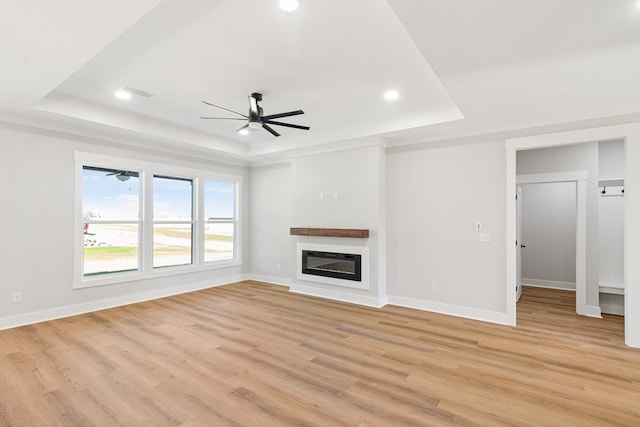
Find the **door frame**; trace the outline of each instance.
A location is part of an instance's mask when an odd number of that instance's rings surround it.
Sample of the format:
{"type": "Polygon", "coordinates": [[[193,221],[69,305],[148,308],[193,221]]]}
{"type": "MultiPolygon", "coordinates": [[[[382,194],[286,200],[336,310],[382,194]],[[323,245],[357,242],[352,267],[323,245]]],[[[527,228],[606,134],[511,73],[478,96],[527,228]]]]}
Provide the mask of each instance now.
{"type": "Polygon", "coordinates": [[[555,183],[572,182],[576,184],[576,257],[575,261],[576,277],[576,313],[582,315],[601,318],[601,311],[599,306],[587,306],[587,288],[586,284],[587,256],[587,224],[586,220],[587,204],[587,199],[586,184],[588,177],[588,172],[583,170],[581,171],[575,171],[551,173],[516,175],[516,185],[546,183],[555,183]]]}
{"type": "Polygon", "coordinates": [[[522,222],[523,194],[521,185],[516,185],[516,303],[518,302],[522,294],[522,250],[523,246],[522,241],[522,222]]]}
{"type": "Polygon", "coordinates": [[[506,279],[505,283],[506,317],[508,324],[516,326],[516,306],[513,288],[516,278],[516,255],[515,246],[516,208],[513,193],[516,183],[516,152],[520,150],[560,146],[591,142],[613,140],[623,140],[625,145],[625,250],[625,342],[628,346],[640,348],[640,263],[628,261],[640,259],[640,123],[631,123],[562,132],[550,133],[528,137],[510,138],[506,140],[506,184],[505,188],[506,226],[506,279]]]}

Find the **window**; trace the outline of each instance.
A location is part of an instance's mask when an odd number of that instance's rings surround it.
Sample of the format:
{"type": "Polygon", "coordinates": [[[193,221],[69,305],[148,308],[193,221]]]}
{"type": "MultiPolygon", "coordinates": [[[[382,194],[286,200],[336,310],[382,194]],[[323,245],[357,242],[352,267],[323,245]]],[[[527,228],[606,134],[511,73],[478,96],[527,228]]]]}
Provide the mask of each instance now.
{"type": "Polygon", "coordinates": [[[235,224],[235,183],[229,182],[206,181],[204,187],[204,258],[205,262],[211,262],[223,260],[229,260],[234,258],[235,224]]]}
{"type": "Polygon", "coordinates": [[[191,264],[193,253],[193,185],[192,180],[165,176],[154,176],[153,181],[153,268],[170,266],[191,264]]]}
{"type": "Polygon", "coordinates": [[[93,154],[77,152],[76,222],[77,226],[76,269],[74,287],[92,286],[241,264],[239,201],[242,178],[237,176],[93,154]]]}
{"type": "Polygon", "coordinates": [[[139,231],[140,193],[138,172],[85,166],[82,175],[83,197],[82,201],[83,231],[83,276],[139,270],[139,231]]]}

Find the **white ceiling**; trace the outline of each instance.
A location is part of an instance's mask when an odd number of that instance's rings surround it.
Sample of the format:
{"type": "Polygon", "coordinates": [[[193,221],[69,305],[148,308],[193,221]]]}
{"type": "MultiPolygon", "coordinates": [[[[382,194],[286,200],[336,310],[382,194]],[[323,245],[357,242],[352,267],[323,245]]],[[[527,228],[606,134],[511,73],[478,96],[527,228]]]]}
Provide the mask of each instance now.
{"type": "Polygon", "coordinates": [[[636,0],[341,0],[300,0],[300,9],[290,14],[279,9],[276,0],[57,0],[0,0],[0,119],[83,135],[218,158],[227,157],[255,162],[306,149],[333,146],[364,137],[384,138],[390,146],[492,133],[524,132],[552,125],[637,119],[640,109],[640,3],[636,0]],[[202,103],[201,99],[246,114],[249,93],[262,92],[265,115],[303,108],[306,114],[281,120],[312,127],[309,132],[277,126],[279,139],[261,129],[243,137],[234,131],[244,123],[236,120],[200,120],[200,116],[234,117],[202,103]],[[150,98],[136,96],[125,102],[112,95],[122,85],[155,94],[150,98]],[[398,89],[401,98],[391,103],[381,99],[387,89],[398,89]]]}

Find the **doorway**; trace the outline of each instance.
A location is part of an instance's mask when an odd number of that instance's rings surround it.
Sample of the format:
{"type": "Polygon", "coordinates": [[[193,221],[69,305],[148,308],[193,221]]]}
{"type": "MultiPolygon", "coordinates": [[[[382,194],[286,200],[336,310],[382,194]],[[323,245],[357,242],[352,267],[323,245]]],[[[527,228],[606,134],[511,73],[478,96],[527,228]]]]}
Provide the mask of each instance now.
{"type": "Polygon", "coordinates": [[[539,183],[518,185],[520,199],[520,228],[522,229],[519,247],[521,253],[520,282],[526,286],[530,286],[575,291],[576,277],[576,182],[560,182],[558,183],[539,183]]]}
{"type": "MultiPolygon", "coordinates": [[[[570,172],[541,174],[517,175],[516,180],[517,184],[520,189],[524,186],[537,185],[546,185],[542,190],[549,190],[553,184],[566,185],[575,192],[575,209],[573,210],[575,243],[574,250],[574,260],[566,260],[574,265],[574,274],[570,276],[574,281],[570,282],[558,280],[552,281],[544,278],[536,284],[540,286],[567,288],[559,283],[564,282],[573,284],[576,294],[576,313],[582,315],[600,317],[599,307],[587,305],[587,273],[586,269],[587,257],[587,230],[586,213],[587,209],[586,182],[588,174],[585,170],[570,172]]],[[[548,256],[554,256],[549,244],[545,239],[553,238],[550,233],[556,233],[560,230],[539,229],[538,233],[540,238],[538,245],[542,245],[547,251],[537,260],[537,264],[553,263],[548,256]]],[[[567,272],[562,270],[562,266],[558,265],[549,277],[567,277],[567,272]]],[[[522,285],[522,265],[517,267],[517,283],[522,285]]],[[[525,249],[521,243],[526,243],[522,240],[516,247],[517,252],[525,249]]],[[[517,253],[516,263],[522,263],[522,255],[517,253]]],[[[548,210],[558,208],[553,206],[543,206],[539,208],[548,210]]],[[[526,195],[521,189],[520,199],[524,201],[526,195]]],[[[567,254],[560,253],[555,255],[561,257],[567,254]]],[[[520,216],[522,216],[522,207],[520,207],[520,216]]],[[[562,196],[563,192],[559,192],[558,196],[562,196]]],[[[565,248],[556,248],[561,251],[565,248]]],[[[516,226],[521,229],[521,224],[516,226]]]]}
{"type": "Polygon", "coordinates": [[[514,288],[516,281],[516,249],[514,243],[516,239],[516,201],[514,195],[516,184],[516,153],[520,150],[566,146],[591,141],[623,140],[625,145],[625,184],[627,191],[625,195],[625,229],[626,236],[624,252],[625,326],[625,341],[627,345],[640,348],[640,285],[640,264],[628,262],[632,259],[640,259],[640,124],[634,123],[571,131],[553,133],[527,137],[512,138],[506,140],[506,184],[505,189],[506,211],[506,279],[505,283],[506,301],[506,317],[508,324],[516,325],[516,302],[514,288]]]}

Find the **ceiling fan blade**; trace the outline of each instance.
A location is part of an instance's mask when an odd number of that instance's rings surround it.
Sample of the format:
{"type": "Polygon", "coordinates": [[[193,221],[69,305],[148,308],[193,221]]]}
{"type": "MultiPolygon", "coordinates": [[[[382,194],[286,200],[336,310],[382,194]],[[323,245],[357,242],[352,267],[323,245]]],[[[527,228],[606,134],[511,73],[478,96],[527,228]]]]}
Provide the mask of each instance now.
{"type": "Polygon", "coordinates": [[[245,118],[247,118],[249,117],[245,115],[229,109],[210,103],[206,101],[202,100],[202,102],[210,106],[224,110],[241,116],[245,118]]]}
{"type": "Polygon", "coordinates": [[[247,124],[246,124],[235,131],[237,132],[242,131],[240,130],[247,129],[249,126],[248,122],[247,124]]]}
{"type": "Polygon", "coordinates": [[[263,125],[264,127],[264,123],[275,125],[288,127],[298,129],[306,130],[310,130],[310,127],[280,122],[269,120],[265,121],[263,121],[263,125]]]}
{"type": "Polygon", "coordinates": [[[247,120],[247,118],[232,118],[214,117],[200,117],[200,119],[212,119],[229,120],[247,120]]]}
{"type": "Polygon", "coordinates": [[[269,126],[268,125],[263,123],[262,127],[276,137],[278,137],[281,135],[269,126]]]}
{"type": "Polygon", "coordinates": [[[300,110],[296,110],[296,111],[287,112],[265,116],[262,117],[263,120],[267,120],[292,116],[304,114],[304,111],[300,110]]]}

